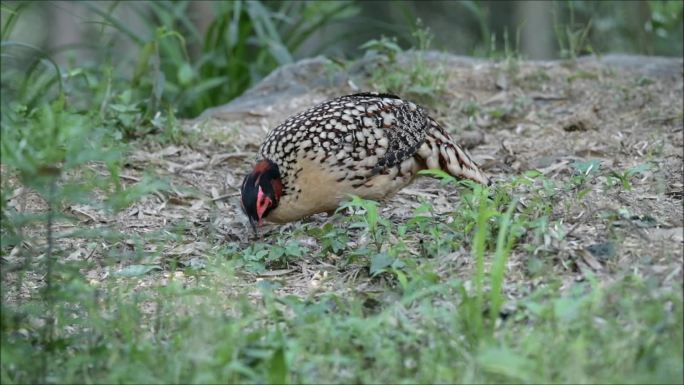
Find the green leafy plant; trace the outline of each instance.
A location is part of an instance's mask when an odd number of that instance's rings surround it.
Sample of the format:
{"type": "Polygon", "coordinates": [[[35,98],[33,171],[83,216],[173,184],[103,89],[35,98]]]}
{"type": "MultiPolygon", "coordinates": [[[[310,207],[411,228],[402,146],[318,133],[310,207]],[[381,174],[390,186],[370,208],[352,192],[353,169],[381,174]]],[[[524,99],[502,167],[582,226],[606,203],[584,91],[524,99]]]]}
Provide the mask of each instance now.
{"type": "Polygon", "coordinates": [[[268,265],[269,268],[282,268],[286,267],[289,261],[298,259],[302,257],[304,250],[298,242],[290,240],[281,240],[272,245],[261,243],[256,243],[240,252],[239,257],[242,261],[247,269],[253,271],[264,271],[268,265]]]}
{"type": "Polygon", "coordinates": [[[599,160],[590,160],[586,161],[576,161],[571,164],[571,167],[576,171],[572,178],[572,188],[576,190],[578,199],[582,199],[590,190],[590,188],[585,188],[587,182],[595,177],[599,172],[602,162],[599,160]]]}
{"type": "Polygon", "coordinates": [[[149,117],[164,105],[173,105],[182,117],[194,117],[206,109],[226,102],[238,96],[250,86],[277,67],[294,62],[294,55],[308,39],[329,24],[349,18],[359,12],[352,2],[332,2],[263,4],[255,1],[238,1],[226,3],[210,3],[214,16],[204,34],[184,16],[192,5],[190,1],[145,3],[146,6],[130,4],[122,5],[133,8],[147,29],[149,38],[140,35],[126,27],[125,23],[110,11],[104,11],[98,3],[88,3],[84,5],[135,44],[139,49],[131,84],[139,89],[140,99],[148,101],[145,110],[149,117]]]}
{"type": "MultiPolygon", "coordinates": [[[[27,3],[12,7],[3,4],[2,11],[8,15],[2,29],[3,73],[3,98],[18,99],[31,108],[38,104],[37,99],[50,100],[61,92],[63,78],[68,80],[67,99],[81,110],[89,110],[96,105],[127,138],[162,132],[175,141],[180,140],[174,121],[176,113],[182,117],[195,117],[207,108],[225,103],[238,96],[250,86],[277,67],[294,61],[295,54],[309,38],[330,24],[349,18],[359,11],[352,2],[332,2],[264,4],[254,1],[240,1],[210,4],[214,16],[203,34],[185,15],[193,5],[190,1],[171,2],[162,1],[141,3],[113,3],[106,7],[96,2],[75,3],[87,11],[92,23],[100,25],[100,30],[92,35],[95,43],[86,47],[96,51],[99,62],[72,64],[60,69],[48,53],[27,44],[12,40],[12,32],[21,14],[32,5],[27,3]],[[122,18],[120,10],[133,12],[147,31],[132,30],[122,18]],[[118,52],[118,45],[123,37],[136,48],[129,52],[118,52]],[[25,78],[21,84],[8,87],[7,81],[25,78]],[[14,76],[12,70],[22,73],[26,67],[28,76],[14,76]],[[169,125],[158,125],[160,113],[169,125]],[[7,89],[17,90],[9,95],[7,89]]],[[[65,54],[72,47],[60,49],[65,54]]]]}
{"type": "Polygon", "coordinates": [[[313,227],[308,229],[307,233],[317,238],[321,244],[322,250],[320,252],[324,254],[329,252],[336,253],[340,253],[346,249],[349,238],[346,231],[340,228],[333,226],[330,222],[321,227],[313,227]]]}
{"type": "Polygon", "coordinates": [[[636,175],[650,170],[650,166],[648,163],[644,163],[628,168],[621,172],[613,170],[609,172],[608,179],[608,184],[612,186],[617,182],[621,183],[622,187],[626,190],[631,190],[631,179],[636,175]]]}
{"type": "Polygon", "coordinates": [[[558,12],[557,10],[553,12],[554,18],[554,30],[559,48],[561,58],[571,59],[575,59],[580,55],[584,53],[595,53],[591,45],[589,37],[592,25],[591,19],[585,24],[575,22],[575,9],[574,2],[568,0],[567,5],[569,13],[569,19],[568,24],[564,24],[559,21],[558,12]]]}
{"type": "Polygon", "coordinates": [[[383,92],[394,93],[417,101],[426,104],[434,104],[445,90],[446,84],[446,73],[441,65],[428,64],[423,56],[430,48],[432,40],[432,35],[428,28],[424,28],[419,20],[412,34],[416,42],[416,51],[409,56],[405,55],[408,59],[406,63],[400,63],[397,56],[405,51],[397,44],[397,39],[383,37],[379,39],[374,39],[367,42],[359,48],[366,50],[366,55],[377,55],[380,59],[372,72],[370,82],[373,89],[383,92]]]}
{"type": "MultiPolygon", "coordinates": [[[[81,231],[67,232],[55,230],[57,223],[78,222],[74,216],[66,213],[64,208],[76,203],[85,203],[112,213],[128,206],[145,194],[162,188],[156,181],[147,179],[131,187],[124,186],[119,178],[124,148],[111,136],[112,131],[107,129],[98,117],[81,114],[66,105],[63,96],[53,102],[30,109],[24,105],[3,106],[2,122],[0,128],[2,139],[2,181],[3,197],[7,197],[10,191],[20,188],[25,190],[24,194],[35,193],[46,203],[46,209],[32,213],[19,211],[2,203],[1,252],[5,256],[15,250],[22,258],[18,264],[2,270],[3,283],[8,273],[18,272],[19,276],[15,281],[20,287],[23,281],[22,277],[27,271],[40,272],[45,278],[40,297],[31,299],[29,305],[43,314],[32,319],[43,319],[43,327],[36,332],[36,343],[45,351],[38,369],[44,382],[51,368],[48,356],[59,349],[61,334],[57,327],[58,320],[63,319],[60,308],[63,298],[74,298],[73,286],[81,285],[83,279],[79,270],[80,264],[65,261],[61,258],[65,253],[64,240],[74,238],[105,242],[112,236],[104,228],[89,233],[81,231]],[[101,172],[89,172],[93,167],[101,172]]],[[[25,307],[8,305],[3,294],[3,324],[12,331],[20,326],[25,307]]]]}
{"type": "Polygon", "coordinates": [[[360,210],[363,221],[361,222],[352,222],[350,226],[352,228],[364,228],[373,241],[377,251],[380,252],[383,243],[383,239],[388,235],[390,224],[388,220],[379,216],[377,208],[378,204],[377,202],[370,200],[363,199],[357,196],[353,196],[352,199],[345,202],[336,210],[338,211],[347,209],[356,210],[360,210]]]}

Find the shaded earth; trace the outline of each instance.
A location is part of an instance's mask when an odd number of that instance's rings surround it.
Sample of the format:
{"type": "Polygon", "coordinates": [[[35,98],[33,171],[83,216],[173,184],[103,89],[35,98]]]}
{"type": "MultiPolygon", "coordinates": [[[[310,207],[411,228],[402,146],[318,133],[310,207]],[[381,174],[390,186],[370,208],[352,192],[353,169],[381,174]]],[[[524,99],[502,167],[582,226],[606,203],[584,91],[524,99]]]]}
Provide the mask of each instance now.
{"type": "MultiPolygon", "coordinates": [[[[523,287],[535,286],[543,277],[529,278],[530,260],[535,256],[543,256],[568,285],[591,274],[606,280],[627,271],[653,278],[663,287],[682,287],[683,209],[683,60],[615,55],[571,61],[535,62],[494,62],[430,52],[424,56],[429,65],[442,68],[447,76],[445,89],[434,104],[425,107],[468,148],[474,159],[497,181],[529,178],[530,185],[520,184],[509,193],[519,198],[523,207],[535,204],[542,177],[555,183],[555,193],[544,198],[553,201],[549,219],[553,225],[544,234],[525,234],[521,242],[532,247],[516,247],[510,256],[505,290],[508,296],[517,296],[523,287]],[[561,188],[583,174],[588,176],[584,195],[561,188]]],[[[151,266],[141,283],[169,278],[172,262],[181,268],[175,277],[192,281],[197,277],[182,274],[185,267],[201,269],[207,256],[230,244],[241,250],[253,242],[249,224],[239,208],[239,187],[265,134],[288,116],[324,100],[349,93],[372,90],[368,76],[374,65],[372,57],[344,68],[326,59],[316,57],[279,69],[239,98],[182,124],[189,139],[183,144],[164,146],[152,141],[137,142],[121,179],[127,186],[135,183],[150,171],[169,180],[170,190],[148,196],[113,218],[89,206],[70,206],[65,211],[80,218],[81,223],[58,224],[57,232],[78,226],[91,227],[111,226],[131,236],[108,246],[80,243],[72,239],[62,242],[66,259],[98,259],[115,249],[122,258],[114,264],[100,263],[86,272],[93,285],[133,265],[151,266]],[[137,242],[136,236],[168,232],[178,235],[163,242],[137,242]],[[142,251],[145,256],[141,261],[133,258],[142,251]]],[[[327,290],[372,290],[380,282],[370,279],[362,264],[339,264],[344,255],[313,257],[321,247],[313,237],[298,235],[298,241],[309,252],[287,266],[239,274],[240,284],[251,285],[262,279],[278,279],[282,287],[277,291],[305,295],[327,290]]],[[[432,203],[438,216],[447,213],[459,203],[459,190],[423,177],[381,206],[381,215],[397,223],[408,220],[424,199],[432,203]]],[[[460,276],[467,280],[475,267],[470,251],[461,249],[433,257],[443,260],[438,276],[460,276]]],[[[30,211],[44,211],[44,201],[18,188],[8,204],[30,211]]],[[[304,225],[299,222],[280,226],[266,225],[262,242],[270,243],[304,225]]],[[[303,221],[308,227],[329,223],[343,227],[340,216],[318,215],[303,221]]],[[[29,295],[42,281],[34,275],[15,296],[29,295]]],[[[369,241],[350,236],[350,248],[369,241]]],[[[412,65],[410,54],[399,59],[400,65],[412,65]]],[[[6,259],[13,264],[21,253],[13,251],[6,259]]],[[[38,236],[33,244],[23,247],[44,247],[38,236]]]]}

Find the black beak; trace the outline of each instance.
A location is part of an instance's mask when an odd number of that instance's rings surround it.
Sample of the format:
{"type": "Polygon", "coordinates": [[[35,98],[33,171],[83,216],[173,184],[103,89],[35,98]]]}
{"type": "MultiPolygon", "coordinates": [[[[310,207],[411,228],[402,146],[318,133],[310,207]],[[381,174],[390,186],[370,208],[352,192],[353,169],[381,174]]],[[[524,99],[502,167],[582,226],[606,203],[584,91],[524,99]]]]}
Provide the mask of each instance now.
{"type": "Polygon", "coordinates": [[[258,237],[257,225],[257,221],[255,220],[251,217],[249,217],[249,221],[251,225],[253,231],[256,237],[258,237]]]}

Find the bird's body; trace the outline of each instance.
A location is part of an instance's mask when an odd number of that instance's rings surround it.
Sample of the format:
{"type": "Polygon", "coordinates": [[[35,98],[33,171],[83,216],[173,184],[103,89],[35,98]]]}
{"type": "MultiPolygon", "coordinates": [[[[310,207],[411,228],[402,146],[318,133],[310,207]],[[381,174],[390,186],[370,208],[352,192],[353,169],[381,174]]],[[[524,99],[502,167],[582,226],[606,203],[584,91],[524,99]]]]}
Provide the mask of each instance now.
{"type": "MultiPolygon", "coordinates": [[[[294,221],[314,214],[333,210],[352,194],[368,199],[379,200],[388,198],[411,182],[419,170],[430,168],[441,169],[455,177],[466,178],[488,185],[489,180],[473,161],[421,107],[393,95],[372,93],[364,93],[345,96],[324,102],[289,118],[270,132],[260,149],[261,160],[243,184],[243,208],[247,196],[262,196],[244,189],[257,188],[261,191],[259,174],[264,170],[275,167],[281,184],[281,194],[272,194],[268,209],[262,209],[263,219],[278,223],[294,221]]],[[[259,207],[260,199],[254,208],[259,207]]],[[[265,190],[271,185],[264,185],[265,190]]]]}

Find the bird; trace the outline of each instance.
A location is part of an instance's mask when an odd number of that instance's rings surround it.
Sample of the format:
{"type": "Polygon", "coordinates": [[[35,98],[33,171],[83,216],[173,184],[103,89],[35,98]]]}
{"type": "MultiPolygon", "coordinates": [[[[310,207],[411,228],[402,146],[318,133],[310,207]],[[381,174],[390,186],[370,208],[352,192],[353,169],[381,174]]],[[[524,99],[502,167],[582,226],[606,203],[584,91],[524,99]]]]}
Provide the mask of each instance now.
{"type": "Polygon", "coordinates": [[[471,158],[434,119],[429,116],[423,107],[392,94],[373,92],[363,92],[339,97],[325,101],[290,117],[269,132],[260,148],[251,172],[246,175],[241,186],[241,206],[255,234],[264,221],[279,223],[293,222],[318,213],[332,212],[353,195],[366,199],[381,201],[387,199],[412,182],[421,169],[439,169],[459,179],[469,179],[488,186],[492,182],[471,158]]]}

